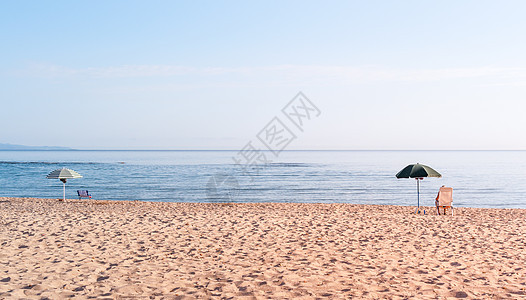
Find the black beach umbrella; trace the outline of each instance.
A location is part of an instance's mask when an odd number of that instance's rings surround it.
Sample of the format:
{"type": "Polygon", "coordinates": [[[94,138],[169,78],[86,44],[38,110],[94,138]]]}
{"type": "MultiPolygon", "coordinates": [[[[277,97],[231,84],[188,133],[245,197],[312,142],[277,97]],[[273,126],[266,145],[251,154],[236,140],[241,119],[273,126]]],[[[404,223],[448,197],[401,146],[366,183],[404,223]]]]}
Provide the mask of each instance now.
{"type": "Polygon", "coordinates": [[[416,212],[419,213],[419,181],[424,179],[424,177],[436,177],[440,178],[442,175],[430,167],[428,166],[417,163],[418,164],[412,164],[407,166],[395,175],[398,178],[415,178],[417,182],[417,197],[418,199],[416,212]]]}

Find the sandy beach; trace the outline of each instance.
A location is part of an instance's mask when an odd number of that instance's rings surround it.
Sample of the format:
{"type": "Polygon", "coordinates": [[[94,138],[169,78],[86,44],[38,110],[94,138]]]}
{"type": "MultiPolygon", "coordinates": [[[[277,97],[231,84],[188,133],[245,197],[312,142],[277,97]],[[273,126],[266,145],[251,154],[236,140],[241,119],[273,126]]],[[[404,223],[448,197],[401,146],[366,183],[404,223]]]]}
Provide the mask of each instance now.
{"type": "Polygon", "coordinates": [[[417,298],[524,299],[526,295],[526,210],[457,208],[454,216],[412,215],[414,207],[338,204],[233,204],[127,202],[82,200],[0,198],[0,299],[58,299],[67,297],[111,299],[138,298],[175,299],[214,298],[259,299],[274,298],[333,298],[398,299],[417,298]]]}

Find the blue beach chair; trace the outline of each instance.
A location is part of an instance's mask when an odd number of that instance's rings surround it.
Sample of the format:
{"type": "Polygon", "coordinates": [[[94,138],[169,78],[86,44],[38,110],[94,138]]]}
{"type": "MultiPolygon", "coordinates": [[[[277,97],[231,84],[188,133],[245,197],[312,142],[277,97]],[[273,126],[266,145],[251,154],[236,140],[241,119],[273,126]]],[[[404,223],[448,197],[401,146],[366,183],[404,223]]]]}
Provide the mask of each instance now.
{"type": "Polygon", "coordinates": [[[83,198],[87,198],[91,199],[92,198],[91,194],[89,194],[88,190],[77,190],[77,193],[80,201],[83,198]]]}

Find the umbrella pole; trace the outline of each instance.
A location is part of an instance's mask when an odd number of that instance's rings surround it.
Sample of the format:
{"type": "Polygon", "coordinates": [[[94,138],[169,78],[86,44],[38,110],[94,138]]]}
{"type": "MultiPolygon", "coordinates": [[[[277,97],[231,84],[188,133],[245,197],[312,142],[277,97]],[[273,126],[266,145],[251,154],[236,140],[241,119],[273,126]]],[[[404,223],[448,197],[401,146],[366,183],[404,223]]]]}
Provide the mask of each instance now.
{"type": "Polygon", "coordinates": [[[419,178],[416,178],[417,184],[417,209],[415,213],[419,213],[419,178]]]}
{"type": "Polygon", "coordinates": [[[418,205],[418,213],[420,213],[419,208],[419,184],[420,180],[418,178],[417,183],[417,191],[418,205]]]}
{"type": "Polygon", "coordinates": [[[65,182],[63,182],[63,201],[65,201],[65,182]]]}

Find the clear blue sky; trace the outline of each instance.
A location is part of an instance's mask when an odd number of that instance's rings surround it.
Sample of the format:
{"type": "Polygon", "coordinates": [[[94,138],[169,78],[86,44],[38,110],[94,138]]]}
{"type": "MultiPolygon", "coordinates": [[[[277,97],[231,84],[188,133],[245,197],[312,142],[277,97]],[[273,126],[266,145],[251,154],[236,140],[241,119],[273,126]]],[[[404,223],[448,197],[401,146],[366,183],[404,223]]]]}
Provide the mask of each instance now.
{"type": "Polygon", "coordinates": [[[241,149],[301,90],[321,109],[321,115],[307,124],[289,149],[526,149],[523,133],[526,128],[526,42],[525,1],[118,1],[3,1],[0,5],[0,143],[61,146],[85,149],[241,149]]]}

